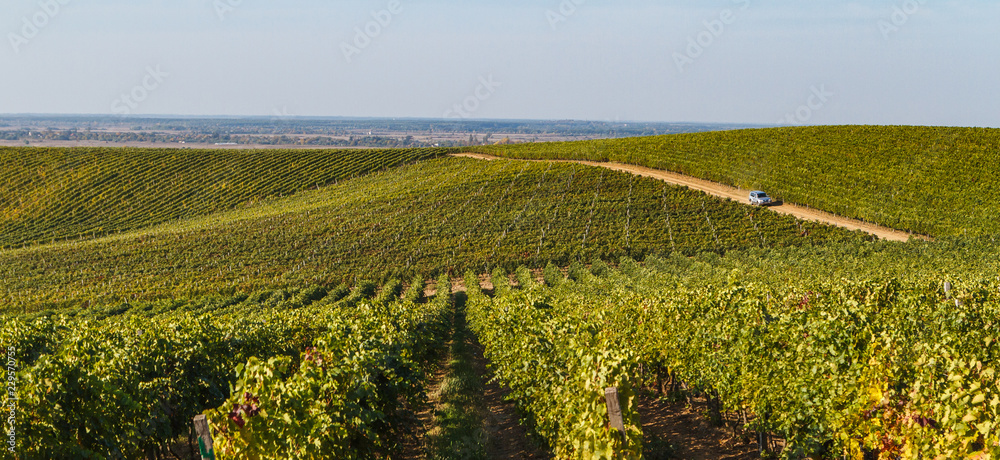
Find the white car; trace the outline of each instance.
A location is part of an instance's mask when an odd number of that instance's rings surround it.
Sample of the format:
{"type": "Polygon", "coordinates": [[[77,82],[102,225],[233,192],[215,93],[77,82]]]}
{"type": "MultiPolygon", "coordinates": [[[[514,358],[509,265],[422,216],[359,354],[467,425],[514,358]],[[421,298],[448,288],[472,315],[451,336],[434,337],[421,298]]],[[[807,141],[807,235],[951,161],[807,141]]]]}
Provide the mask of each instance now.
{"type": "Polygon", "coordinates": [[[773,202],[771,198],[765,192],[761,191],[752,191],[749,198],[752,205],[764,206],[771,205],[773,202]]]}

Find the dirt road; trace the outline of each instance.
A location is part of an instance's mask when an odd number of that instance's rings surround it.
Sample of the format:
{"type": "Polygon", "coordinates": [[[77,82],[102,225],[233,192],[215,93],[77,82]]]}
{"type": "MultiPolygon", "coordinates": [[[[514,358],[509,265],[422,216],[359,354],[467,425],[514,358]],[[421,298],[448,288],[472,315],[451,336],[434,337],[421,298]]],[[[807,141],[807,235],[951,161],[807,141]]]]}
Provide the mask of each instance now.
{"type": "MultiPolygon", "coordinates": [[[[732,199],[738,202],[747,202],[750,192],[718,183],[666,171],[626,164],[610,162],[597,162],[577,160],[521,160],[525,161],[548,161],[580,164],[624,172],[665,181],[677,185],[686,186],[719,197],[732,199]]],[[[779,206],[772,206],[770,210],[794,216],[801,219],[829,224],[852,230],[860,230],[886,240],[906,242],[912,236],[908,233],[832,214],[824,211],[793,204],[784,203],[779,206]]],[[[501,160],[505,158],[481,154],[464,153],[451,156],[487,160],[501,160]]],[[[917,238],[928,240],[927,237],[912,235],[917,238]]]]}

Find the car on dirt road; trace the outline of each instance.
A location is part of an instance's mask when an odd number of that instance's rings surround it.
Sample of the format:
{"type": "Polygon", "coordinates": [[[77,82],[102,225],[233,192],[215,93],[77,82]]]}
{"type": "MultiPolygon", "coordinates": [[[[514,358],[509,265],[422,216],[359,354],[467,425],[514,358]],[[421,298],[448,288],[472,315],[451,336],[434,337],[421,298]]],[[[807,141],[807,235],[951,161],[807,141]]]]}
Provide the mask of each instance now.
{"type": "Polygon", "coordinates": [[[773,200],[766,193],[762,191],[751,191],[749,199],[751,204],[761,206],[767,206],[773,204],[773,200]]]}

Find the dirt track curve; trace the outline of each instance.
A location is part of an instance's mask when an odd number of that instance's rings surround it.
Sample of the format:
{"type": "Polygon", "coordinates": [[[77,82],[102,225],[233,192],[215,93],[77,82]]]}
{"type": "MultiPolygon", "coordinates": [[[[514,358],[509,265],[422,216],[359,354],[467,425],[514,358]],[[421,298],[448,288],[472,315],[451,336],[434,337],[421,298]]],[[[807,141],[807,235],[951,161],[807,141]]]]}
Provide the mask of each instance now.
{"type": "MultiPolygon", "coordinates": [[[[597,162],[578,160],[516,160],[521,161],[540,161],[574,163],[603,168],[652,178],[683,186],[719,197],[732,199],[738,202],[746,202],[750,192],[725,185],[672,172],[627,164],[608,162],[597,162]]],[[[852,230],[860,230],[886,240],[906,242],[911,236],[925,240],[929,238],[840,216],[823,211],[794,204],[784,203],[769,209],[777,212],[794,216],[801,219],[829,224],[852,230]]],[[[463,153],[451,156],[493,161],[508,159],[484,154],[463,153]]]]}

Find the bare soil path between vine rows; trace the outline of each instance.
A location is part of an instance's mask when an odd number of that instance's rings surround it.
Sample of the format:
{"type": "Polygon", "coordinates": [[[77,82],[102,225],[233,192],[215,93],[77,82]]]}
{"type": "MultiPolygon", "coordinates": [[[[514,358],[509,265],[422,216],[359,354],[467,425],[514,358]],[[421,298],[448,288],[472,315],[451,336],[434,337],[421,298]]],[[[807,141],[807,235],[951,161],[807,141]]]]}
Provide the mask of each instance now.
{"type": "Polygon", "coordinates": [[[688,460],[748,460],[761,459],[757,446],[745,436],[732,434],[729,428],[716,427],[711,425],[708,419],[703,413],[707,411],[707,403],[703,400],[693,400],[691,407],[682,402],[666,402],[659,399],[651,392],[643,390],[639,396],[639,410],[643,425],[647,454],[653,454],[652,458],[664,458],[661,451],[657,450],[657,441],[667,441],[672,447],[672,458],[688,460]]]}
{"type": "MultiPolygon", "coordinates": [[[[749,191],[706,180],[667,171],[627,164],[611,162],[598,162],[578,160],[531,160],[511,159],[476,153],[451,154],[451,156],[492,161],[497,160],[536,161],[574,163],[618,171],[656,179],[697,190],[719,197],[728,198],[742,203],[748,201],[749,191]]],[[[928,240],[929,238],[845,217],[808,207],[783,202],[782,205],[769,207],[773,211],[794,216],[801,219],[829,224],[852,230],[860,230],[886,240],[906,242],[911,237],[928,240]]]]}
{"type": "Polygon", "coordinates": [[[483,398],[487,413],[484,423],[487,434],[487,450],[490,460],[524,460],[535,459],[542,460],[552,458],[539,445],[540,441],[532,441],[524,427],[520,425],[514,404],[504,399],[509,391],[497,382],[491,381],[492,374],[488,369],[481,345],[477,343],[473,345],[476,351],[476,365],[487,384],[483,398]]]}
{"type": "MultiPolygon", "coordinates": [[[[690,460],[751,460],[759,457],[755,446],[721,428],[713,427],[703,415],[708,404],[696,398],[694,407],[688,407],[681,403],[672,403],[659,400],[650,392],[643,390],[639,398],[640,412],[643,422],[642,427],[647,444],[647,454],[653,454],[655,458],[665,458],[654,454],[665,454],[653,440],[661,440],[669,443],[670,458],[690,460]]],[[[482,400],[487,455],[490,460],[549,460],[553,456],[543,448],[540,440],[532,439],[525,428],[520,425],[517,411],[513,403],[504,399],[510,390],[494,380],[481,344],[474,340],[472,344],[476,369],[486,383],[482,400]]],[[[462,279],[453,279],[452,284],[457,302],[464,302],[466,288],[462,279]]],[[[480,288],[487,292],[492,291],[494,287],[487,275],[480,278],[480,288]]],[[[427,291],[431,296],[436,290],[436,286],[429,286],[427,291]]]]}

